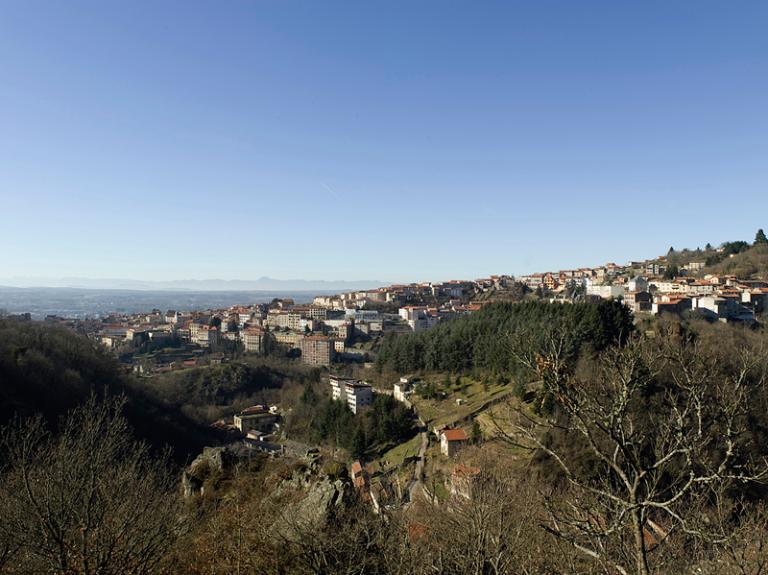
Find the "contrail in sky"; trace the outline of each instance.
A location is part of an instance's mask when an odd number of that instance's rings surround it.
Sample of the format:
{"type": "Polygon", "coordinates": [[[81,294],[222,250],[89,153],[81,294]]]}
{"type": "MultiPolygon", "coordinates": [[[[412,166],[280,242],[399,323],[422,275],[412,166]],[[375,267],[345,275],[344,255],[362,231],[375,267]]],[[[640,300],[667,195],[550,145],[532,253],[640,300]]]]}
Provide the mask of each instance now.
{"type": "Polygon", "coordinates": [[[335,198],[341,201],[341,197],[337,194],[335,190],[334,190],[329,186],[323,182],[321,182],[321,185],[335,198]]]}

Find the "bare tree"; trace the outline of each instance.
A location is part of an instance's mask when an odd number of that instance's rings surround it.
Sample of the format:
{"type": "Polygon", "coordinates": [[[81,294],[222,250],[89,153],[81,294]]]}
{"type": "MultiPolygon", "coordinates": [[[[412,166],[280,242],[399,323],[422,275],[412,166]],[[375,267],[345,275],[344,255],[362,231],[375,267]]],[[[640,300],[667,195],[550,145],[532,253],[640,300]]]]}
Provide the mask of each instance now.
{"type": "Polygon", "coordinates": [[[471,575],[530,575],[545,573],[584,572],[584,561],[576,561],[572,549],[552,540],[538,526],[544,519],[544,506],[536,485],[526,474],[513,471],[489,457],[483,457],[478,462],[480,471],[462,484],[461,494],[456,495],[444,505],[423,506],[413,518],[420,527],[420,537],[413,541],[408,572],[421,574],[433,573],[471,575]]]}
{"type": "Polygon", "coordinates": [[[676,530],[691,537],[717,539],[717,532],[709,533],[696,524],[688,513],[694,503],[713,489],[727,485],[756,481],[766,476],[767,462],[752,460],[748,434],[748,400],[766,381],[766,354],[759,349],[744,348],[736,353],[703,352],[696,341],[665,335],[652,340],[635,340],[625,347],[607,350],[595,361],[578,369],[563,359],[563,344],[556,334],[551,334],[546,349],[537,351],[516,346],[518,359],[537,373],[554,400],[554,412],[539,419],[516,407],[512,426],[497,425],[498,434],[507,441],[543,453],[559,470],[566,484],[565,497],[546,499],[551,518],[545,528],[603,565],[608,572],[650,574],[649,553],[676,530]]]}
{"type": "Polygon", "coordinates": [[[16,550],[4,567],[9,573],[136,574],[152,573],[156,568],[183,525],[175,479],[166,469],[167,459],[154,459],[144,445],[134,441],[126,421],[120,414],[124,399],[100,401],[92,397],[85,405],[72,411],[62,423],[61,433],[54,435],[48,432],[41,418],[15,422],[2,431],[3,470],[0,479],[0,548],[16,550]]]}

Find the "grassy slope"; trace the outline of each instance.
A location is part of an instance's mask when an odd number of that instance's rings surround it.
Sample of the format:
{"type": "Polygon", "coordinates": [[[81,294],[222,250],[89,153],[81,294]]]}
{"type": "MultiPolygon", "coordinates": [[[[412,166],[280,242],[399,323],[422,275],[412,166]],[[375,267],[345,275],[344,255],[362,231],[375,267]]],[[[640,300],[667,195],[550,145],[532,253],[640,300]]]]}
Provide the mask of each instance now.
{"type": "Polygon", "coordinates": [[[768,279],[768,245],[751,246],[747,251],[726,258],[716,264],[706,267],[701,274],[731,274],[736,275],[741,278],[764,279],[768,279]]]}
{"type": "MultiPolygon", "coordinates": [[[[445,399],[423,399],[415,394],[412,398],[415,407],[419,414],[430,427],[453,424],[466,419],[478,412],[483,410],[488,403],[505,397],[512,393],[512,387],[508,385],[488,384],[487,389],[483,386],[483,382],[464,375],[461,387],[451,386],[445,399]],[[462,404],[458,405],[456,400],[461,398],[462,404]]],[[[438,384],[445,379],[439,375],[425,377],[438,384]]]]}

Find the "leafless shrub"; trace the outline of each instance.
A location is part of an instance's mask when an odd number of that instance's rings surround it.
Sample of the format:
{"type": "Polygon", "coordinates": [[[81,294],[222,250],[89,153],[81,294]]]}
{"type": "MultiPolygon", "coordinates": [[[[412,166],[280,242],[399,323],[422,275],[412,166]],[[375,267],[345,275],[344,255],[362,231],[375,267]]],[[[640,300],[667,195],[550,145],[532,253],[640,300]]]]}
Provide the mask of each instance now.
{"type": "Polygon", "coordinates": [[[63,422],[61,433],[54,435],[48,432],[41,418],[15,422],[3,430],[1,440],[3,468],[0,480],[0,551],[14,552],[5,560],[4,570],[9,573],[126,574],[140,575],[154,571],[183,525],[179,511],[176,481],[166,469],[166,460],[153,458],[144,445],[134,441],[125,420],[120,414],[123,404],[121,399],[100,401],[92,397],[85,405],[72,411],[63,422]]]}

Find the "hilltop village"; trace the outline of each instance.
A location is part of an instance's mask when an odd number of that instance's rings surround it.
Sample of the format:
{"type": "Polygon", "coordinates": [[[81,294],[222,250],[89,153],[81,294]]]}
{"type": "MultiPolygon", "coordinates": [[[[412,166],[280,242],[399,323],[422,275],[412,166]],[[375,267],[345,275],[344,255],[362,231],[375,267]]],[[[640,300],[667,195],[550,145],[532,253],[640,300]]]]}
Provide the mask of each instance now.
{"type": "MultiPolygon", "coordinates": [[[[728,262],[743,256],[750,246],[745,242],[728,242],[715,249],[673,251],[650,260],[544,272],[519,276],[499,275],[478,279],[391,285],[381,288],[317,297],[310,303],[297,304],[293,299],[275,299],[270,303],[206,310],[155,310],[133,315],[112,314],[96,320],[77,320],[49,316],[45,321],[65,324],[102,343],[140,376],[224,362],[244,354],[283,354],[311,366],[329,368],[335,364],[368,364],[375,359],[378,344],[386,334],[424,331],[446,321],[472,313],[491,302],[536,299],[562,303],[605,299],[622,301],[637,317],[666,314],[697,317],[711,321],[752,323],[759,320],[768,299],[768,279],[758,274],[724,273],[728,262]]],[[[753,249],[763,249],[762,243],[756,242],[753,249]]]]}

